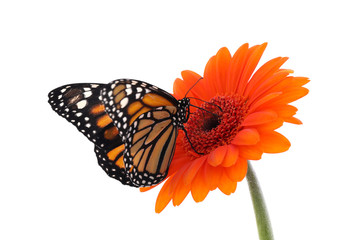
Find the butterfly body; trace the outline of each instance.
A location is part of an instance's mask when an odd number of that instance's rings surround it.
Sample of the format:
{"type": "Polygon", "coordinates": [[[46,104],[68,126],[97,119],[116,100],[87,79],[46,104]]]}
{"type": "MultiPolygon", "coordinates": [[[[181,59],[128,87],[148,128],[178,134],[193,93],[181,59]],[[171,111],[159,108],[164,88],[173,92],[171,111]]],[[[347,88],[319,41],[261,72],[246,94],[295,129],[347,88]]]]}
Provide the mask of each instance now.
{"type": "Polygon", "coordinates": [[[142,81],[129,79],[119,79],[107,84],[69,84],[49,92],[49,102],[55,112],[70,122],[91,141],[95,144],[95,151],[99,164],[108,175],[120,181],[124,184],[136,187],[150,186],[158,183],[166,177],[174,152],[178,129],[184,129],[184,124],[189,118],[189,99],[185,98],[180,100],[175,99],[172,95],[157,87],[142,81]]]}

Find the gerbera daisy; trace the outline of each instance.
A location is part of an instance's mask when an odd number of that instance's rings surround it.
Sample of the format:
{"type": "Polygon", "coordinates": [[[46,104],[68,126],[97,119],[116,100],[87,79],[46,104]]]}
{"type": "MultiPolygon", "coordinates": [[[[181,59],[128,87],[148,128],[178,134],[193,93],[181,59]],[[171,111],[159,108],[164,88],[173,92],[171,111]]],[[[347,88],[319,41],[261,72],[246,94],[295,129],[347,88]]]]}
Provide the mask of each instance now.
{"type": "Polygon", "coordinates": [[[267,44],[263,44],[251,47],[247,44],[242,45],[232,57],[227,48],[221,48],[215,56],[211,57],[206,66],[202,79],[189,91],[201,76],[193,71],[182,71],[182,79],[176,79],[173,89],[173,95],[178,99],[182,99],[188,91],[191,98],[191,103],[204,109],[197,109],[191,108],[192,113],[185,127],[190,142],[184,134],[180,133],[177,139],[175,154],[166,180],[157,198],[155,211],[159,213],[164,209],[171,200],[174,206],[180,205],[190,191],[193,198],[196,202],[203,201],[209,192],[217,188],[227,195],[235,192],[237,183],[245,178],[247,172],[248,160],[259,160],[263,153],[279,153],[288,150],[290,146],[289,140],[275,130],[287,122],[301,125],[301,121],[294,117],[297,108],[289,104],[306,95],[309,89],[301,87],[309,81],[307,77],[298,77],[288,76],[294,71],[280,68],[288,58],[284,57],[274,58],[255,70],[267,44]],[[195,152],[204,153],[201,155],[195,152]]]}

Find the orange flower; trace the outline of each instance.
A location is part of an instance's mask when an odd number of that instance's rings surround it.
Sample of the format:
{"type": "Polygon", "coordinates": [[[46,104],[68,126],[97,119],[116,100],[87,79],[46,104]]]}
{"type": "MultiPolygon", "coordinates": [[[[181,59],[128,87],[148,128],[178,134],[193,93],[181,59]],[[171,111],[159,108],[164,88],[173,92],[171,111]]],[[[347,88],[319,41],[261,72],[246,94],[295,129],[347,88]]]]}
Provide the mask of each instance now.
{"type": "MultiPolygon", "coordinates": [[[[288,150],[290,146],[289,140],[275,130],[287,122],[301,125],[301,121],[294,117],[297,108],[288,104],[308,94],[308,89],[301,87],[309,82],[308,78],[288,76],[294,71],[280,68],[288,58],[284,57],[278,57],[269,61],[254,72],[267,44],[250,47],[246,44],[242,45],[232,57],[227,48],[222,48],[208,62],[205,69],[203,79],[189,91],[188,97],[193,97],[190,103],[210,111],[209,112],[191,107],[191,114],[189,120],[185,126],[190,143],[183,132],[179,134],[174,157],[171,164],[167,178],[158,196],[155,209],[158,213],[162,211],[172,199],[174,206],[180,205],[190,191],[193,198],[196,202],[204,201],[209,191],[219,188],[223,193],[228,195],[235,192],[237,183],[243,180],[247,172],[247,160],[260,160],[263,153],[279,153],[288,150]],[[193,151],[192,146],[198,152],[204,155],[200,155],[193,151]]],[[[190,88],[202,77],[193,71],[182,71],[182,78],[175,81],[173,95],[178,99],[182,99],[190,88]]],[[[140,191],[145,191],[151,188],[144,188],[140,191]]]]}

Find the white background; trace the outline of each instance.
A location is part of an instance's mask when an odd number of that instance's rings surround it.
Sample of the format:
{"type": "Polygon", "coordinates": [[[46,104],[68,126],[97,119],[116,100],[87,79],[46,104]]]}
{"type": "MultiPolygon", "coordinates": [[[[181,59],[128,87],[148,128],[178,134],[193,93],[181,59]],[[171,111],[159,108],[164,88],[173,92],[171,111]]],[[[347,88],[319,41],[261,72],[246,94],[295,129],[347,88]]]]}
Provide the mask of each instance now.
{"type": "Polygon", "coordinates": [[[47,92],[61,85],[78,82],[96,82],[105,83],[118,78],[128,77],[147,81],[171,92],[174,79],[180,76],[181,70],[189,69],[202,74],[207,61],[220,47],[227,46],[232,53],[243,43],[258,44],[269,43],[261,62],[280,56],[290,56],[284,67],[296,70],[294,76],[307,76],[312,80],[307,86],[310,90],[309,95],[295,104],[299,109],[297,116],[305,123],[300,126],[285,124],[280,130],[293,144],[286,154],[264,155],[262,160],[253,163],[267,202],[276,239],[357,239],[356,228],[357,201],[356,186],[356,87],[356,9],[354,1],[201,1],[0,1],[0,18],[1,140],[0,189],[0,239],[258,239],[252,206],[246,180],[239,184],[235,193],[227,197],[219,191],[211,192],[204,202],[197,204],[188,196],[181,206],[174,208],[171,204],[160,214],[154,213],[154,205],[159,188],[146,193],[127,187],[108,177],[97,165],[93,147],[73,126],[53,112],[47,102],[47,92]]]}

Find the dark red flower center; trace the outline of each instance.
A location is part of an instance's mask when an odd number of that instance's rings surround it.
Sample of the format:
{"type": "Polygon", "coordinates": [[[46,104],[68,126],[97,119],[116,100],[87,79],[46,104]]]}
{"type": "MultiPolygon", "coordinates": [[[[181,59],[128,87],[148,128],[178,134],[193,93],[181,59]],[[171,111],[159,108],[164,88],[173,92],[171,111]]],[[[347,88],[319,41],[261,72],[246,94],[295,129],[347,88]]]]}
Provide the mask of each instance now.
{"type": "Polygon", "coordinates": [[[219,146],[229,144],[236,135],[239,130],[244,119],[248,111],[248,107],[246,104],[246,100],[241,97],[235,96],[216,96],[209,101],[202,104],[199,109],[190,115],[189,119],[185,126],[189,140],[185,136],[184,141],[184,146],[187,152],[195,152],[207,154],[219,146]]]}

